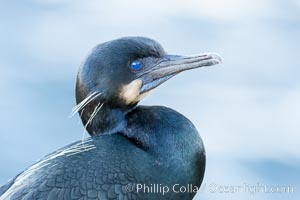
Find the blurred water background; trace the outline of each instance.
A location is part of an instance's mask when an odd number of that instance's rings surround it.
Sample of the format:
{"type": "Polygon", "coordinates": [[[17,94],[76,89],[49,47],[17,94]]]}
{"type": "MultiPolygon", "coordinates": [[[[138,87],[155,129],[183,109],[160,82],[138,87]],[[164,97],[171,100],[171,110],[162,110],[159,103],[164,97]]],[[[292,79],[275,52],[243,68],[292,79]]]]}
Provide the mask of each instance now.
{"type": "Polygon", "coordinates": [[[147,36],[160,42],[170,54],[194,54],[202,52],[217,52],[224,58],[224,64],[181,74],[161,86],[141,103],[149,105],[165,105],[182,113],[194,122],[204,141],[207,153],[207,167],[203,186],[195,199],[233,200],[238,199],[273,199],[299,199],[300,179],[300,122],[300,0],[230,0],[226,1],[210,0],[167,0],[163,1],[155,0],[148,1],[128,0],[99,1],[93,0],[22,0],[1,1],[0,12],[0,111],[0,185],[46,154],[81,138],[83,128],[77,116],[71,119],[67,117],[75,104],[74,91],[75,79],[78,67],[91,48],[98,43],[124,36],[147,36]],[[256,186],[271,188],[281,188],[289,187],[289,191],[254,190],[256,186]],[[227,187],[237,189],[230,192],[227,187]]]}

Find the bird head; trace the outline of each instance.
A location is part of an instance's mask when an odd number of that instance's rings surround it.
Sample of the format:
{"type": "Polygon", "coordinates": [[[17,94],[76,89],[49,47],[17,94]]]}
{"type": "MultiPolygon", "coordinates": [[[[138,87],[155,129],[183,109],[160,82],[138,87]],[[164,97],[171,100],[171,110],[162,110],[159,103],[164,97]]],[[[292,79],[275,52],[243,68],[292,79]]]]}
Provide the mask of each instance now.
{"type": "Polygon", "coordinates": [[[76,86],[76,96],[77,106],[75,111],[80,111],[87,110],[86,115],[83,120],[84,124],[88,124],[88,120],[94,115],[98,108],[104,106],[114,110],[120,110],[123,112],[127,112],[136,106],[138,102],[142,99],[151,91],[172,77],[183,71],[206,66],[209,66],[221,63],[221,59],[216,53],[206,53],[190,56],[171,55],[167,54],[159,43],[151,39],[143,37],[125,37],[96,45],[86,58],[79,69],[76,86]]]}
{"type": "Polygon", "coordinates": [[[152,90],[172,77],[183,71],[206,66],[209,66],[221,63],[221,59],[216,53],[206,53],[190,56],[168,55],[159,43],[151,39],[142,37],[126,37],[97,45],[91,52],[80,67],[77,79],[76,97],[78,104],[91,94],[99,94],[97,100],[109,105],[113,108],[129,108],[135,105],[142,99],[152,90]]]}

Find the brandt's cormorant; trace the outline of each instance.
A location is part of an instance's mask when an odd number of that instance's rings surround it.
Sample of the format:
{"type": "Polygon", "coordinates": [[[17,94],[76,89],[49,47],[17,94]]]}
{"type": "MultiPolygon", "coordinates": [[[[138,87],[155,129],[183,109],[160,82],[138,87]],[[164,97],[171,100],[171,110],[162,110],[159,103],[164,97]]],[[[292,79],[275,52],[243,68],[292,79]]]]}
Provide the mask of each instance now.
{"type": "Polygon", "coordinates": [[[221,58],[213,53],[206,53],[190,56],[168,55],[157,41],[142,37],[125,37],[97,45],[87,57],[79,69],[76,86],[76,97],[77,105],[73,111],[78,112],[86,129],[91,136],[87,139],[73,143],[46,156],[31,166],[0,188],[0,200],[34,200],[38,199],[49,200],[98,199],[102,200],[111,199],[125,200],[134,199],[149,199],[156,200],[160,199],[183,200],[192,199],[200,186],[203,178],[205,167],[205,150],[199,134],[193,124],[185,117],[179,113],[169,108],[160,106],[137,106],[138,102],[152,90],[170,78],[183,71],[200,67],[214,65],[221,62],[221,58]]]}

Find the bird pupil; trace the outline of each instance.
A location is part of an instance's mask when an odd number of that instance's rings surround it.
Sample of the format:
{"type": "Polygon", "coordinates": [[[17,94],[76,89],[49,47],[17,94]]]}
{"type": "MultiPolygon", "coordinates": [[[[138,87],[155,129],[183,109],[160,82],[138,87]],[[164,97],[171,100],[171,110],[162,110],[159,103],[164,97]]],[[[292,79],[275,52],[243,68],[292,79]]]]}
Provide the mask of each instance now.
{"type": "Polygon", "coordinates": [[[133,61],[131,65],[132,69],[137,70],[139,70],[142,66],[141,62],[137,61],[134,61],[134,63],[133,61]]]}

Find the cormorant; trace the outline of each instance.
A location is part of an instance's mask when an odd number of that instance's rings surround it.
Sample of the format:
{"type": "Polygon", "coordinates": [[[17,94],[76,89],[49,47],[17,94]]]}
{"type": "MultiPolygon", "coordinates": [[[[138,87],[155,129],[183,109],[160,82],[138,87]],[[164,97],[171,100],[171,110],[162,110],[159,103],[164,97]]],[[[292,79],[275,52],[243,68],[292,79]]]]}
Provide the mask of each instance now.
{"type": "Polygon", "coordinates": [[[179,113],[169,108],[161,106],[137,106],[138,102],[152,90],[164,82],[182,71],[221,63],[221,58],[213,53],[207,53],[191,56],[167,55],[160,44],[151,39],[140,37],[125,37],[97,45],[87,57],[79,69],[76,86],[76,97],[77,105],[73,112],[78,112],[86,129],[91,136],[87,139],[73,143],[46,156],[31,166],[0,188],[0,200],[33,200],[40,199],[44,200],[107,199],[129,200],[134,199],[148,199],[155,200],[162,199],[181,200],[192,199],[200,186],[204,175],[205,165],[205,150],[199,134],[193,124],[185,117],[179,113]]]}

